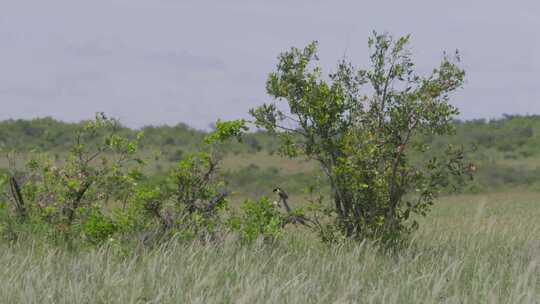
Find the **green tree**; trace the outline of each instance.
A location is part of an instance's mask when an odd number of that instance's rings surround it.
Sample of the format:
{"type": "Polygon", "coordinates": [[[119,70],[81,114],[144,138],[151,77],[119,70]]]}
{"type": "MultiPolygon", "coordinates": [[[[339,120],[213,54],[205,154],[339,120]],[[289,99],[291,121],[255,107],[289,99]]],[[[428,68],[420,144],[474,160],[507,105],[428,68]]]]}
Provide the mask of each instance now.
{"type": "Polygon", "coordinates": [[[250,111],[256,125],[278,136],[281,142],[280,152],[289,157],[304,156],[319,162],[330,185],[333,202],[332,228],[337,227],[346,237],[360,239],[395,240],[417,226],[417,222],[409,217],[414,213],[425,215],[440,189],[447,186],[453,176],[461,177],[465,171],[462,150],[450,146],[443,155],[418,163],[413,163],[409,157],[410,151],[416,150],[421,153],[429,150],[429,145],[419,141],[420,135],[444,135],[453,133],[452,120],[459,111],[449,103],[449,95],[463,85],[465,72],[456,65],[460,60],[458,52],[452,57],[445,55],[439,66],[426,76],[417,75],[408,47],[409,35],[395,40],[390,35],[374,33],[368,42],[371,52],[369,69],[357,69],[346,61],[339,62],[336,72],[323,78],[317,55],[317,43],[313,42],[303,49],[294,48],[280,55],[276,71],[270,74],[267,83],[267,93],[277,100],[250,111]]]}

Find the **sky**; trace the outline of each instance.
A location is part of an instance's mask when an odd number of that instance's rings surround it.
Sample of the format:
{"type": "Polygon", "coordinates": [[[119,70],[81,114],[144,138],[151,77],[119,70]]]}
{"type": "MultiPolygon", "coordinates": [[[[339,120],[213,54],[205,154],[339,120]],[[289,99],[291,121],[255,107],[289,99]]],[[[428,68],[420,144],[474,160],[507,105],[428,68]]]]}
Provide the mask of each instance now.
{"type": "Polygon", "coordinates": [[[388,32],[396,36],[412,34],[411,46],[419,72],[428,73],[440,60],[444,51],[460,50],[467,77],[465,87],[452,97],[452,103],[461,109],[461,119],[499,117],[503,114],[540,114],[540,0],[464,0],[442,1],[426,0],[366,1],[354,0],[108,0],[0,0],[0,119],[41,117],[48,116],[67,121],[77,121],[94,117],[94,112],[104,112],[131,127],[150,125],[185,123],[197,128],[206,128],[217,119],[245,118],[249,109],[271,100],[264,90],[267,76],[275,67],[279,53],[293,46],[302,47],[314,39],[320,42],[319,54],[325,72],[330,73],[339,59],[346,57],[357,66],[366,66],[368,56],[367,39],[372,31],[388,32]]]}

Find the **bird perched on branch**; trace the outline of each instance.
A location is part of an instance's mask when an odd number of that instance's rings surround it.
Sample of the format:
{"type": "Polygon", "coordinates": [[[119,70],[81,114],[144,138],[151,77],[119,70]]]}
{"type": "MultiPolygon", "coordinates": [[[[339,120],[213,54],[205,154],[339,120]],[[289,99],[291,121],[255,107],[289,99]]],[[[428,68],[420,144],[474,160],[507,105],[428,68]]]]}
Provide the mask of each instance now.
{"type": "Polygon", "coordinates": [[[295,223],[293,224],[299,223],[306,226],[310,227],[310,224],[307,222],[310,220],[301,215],[295,215],[290,207],[288,203],[288,196],[286,192],[282,189],[278,187],[277,187],[272,191],[275,193],[279,196],[280,200],[283,204],[288,216],[286,222],[287,223],[295,223]]]}
{"type": "Polygon", "coordinates": [[[272,191],[275,193],[279,196],[280,200],[283,204],[283,205],[287,212],[288,213],[290,214],[292,210],[288,204],[287,199],[288,201],[288,196],[285,191],[278,187],[277,187],[272,191]]]}

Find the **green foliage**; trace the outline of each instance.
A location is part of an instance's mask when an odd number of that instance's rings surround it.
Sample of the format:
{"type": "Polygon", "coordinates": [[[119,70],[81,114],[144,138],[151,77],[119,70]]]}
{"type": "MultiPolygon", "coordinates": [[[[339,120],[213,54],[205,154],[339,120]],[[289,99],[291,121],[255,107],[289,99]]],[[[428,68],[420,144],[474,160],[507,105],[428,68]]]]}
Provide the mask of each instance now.
{"type": "MultiPolygon", "coordinates": [[[[461,151],[450,146],[441,157],[434,157],[415,166],[409,159],[409,151],[414,150],[420,154],[430,147],[426,144],[414,140],[416,135],[445,135],[453,132],[452,118],[459,112],[448,102],[450,94],[463,84],[464,72],[446,55],[440,65],[428,76],[416,75],[408,46],[409,36],[395,40],[387,34],[375,34],[369,39],[371,66],[369,70],[355,69],[350,63],[342,62],[328,80],[324,79],[318,63],[317,44],[313,43],[302,49],[294,48],[280,55],[277,71],[270,74],[267,84],[267,92],[280,102],[285,102],[288,107],[285,112],[276,103],[266,104],[250,111],[257,125],[278,136],[281,140],[281,154],[290,157],[305,156],[319,162],[332,189],[337,225],[347,237],[394,240],[417,226],[416,220],[409,220],[412,213],[425,215],[438,191],[447,185],[451,176],[461,176],[465,168],[461,151]]],[[[454,60],[459,61],[457,52],[454,60]]]]}
{"type": "MultiPolygon", "coordinates": [[[[8,174],[0,171],[0,189],[4,189],[8,183],[9,178],[8,174]]],[[[5,204],[3,196],[0,196],[0,205],[5,204]]]]}
{"type": "Polygon", "coordinates": [[[74,239],[100,244],[111,238],[148,240],[152,236],[174,236],[186,239],[213,237],[221,233],[226,221],[247,243],[259,238],[274,239],[281,235],[286,224],[304,222],[328,242],[349,238],[394,241],[416,229],[418,217],[426,215],[438,194],[459,191],[475,193],[520,186],[539,192],[540,116],[505,116],[501,119],[464,121],[453,120],[458,111],[448,103],[450,94],[462,85],[464,73],[458,66],[459,58],[444,57],[439,67],[427,76],[417,75],[408,48],[409,36],[395,40],[390,36],[375,34],[368,42],[372,50],[369,69],[357,69],[345,61],[340,62],[335,73],[326,78],[319,67],[316,42],[303,49],[294,48],[280,56],[277,70],[268,77],[267,90],[276,101],[251,111],[260,130],[247,134],[246,120],[218,121],[211,132],[195,130],[185,125],[151,127],[132,130],[101,114],[94,120],[77,123],[63,123],[50,118],[27,120],[9,120],[0,122],[0,152],[19,150],[27,161],[23,168],[13,166],[11,159],[0,171],[0,189],[6,190],[0,197],[0,232],[6,240],[16,240],[23,234],[45,235],[59,241],[74,239]],[[269,195],[272,188],[282,185],[296,197],[312,186],[321,174],[325,175],[324,183],[315,187],[321,200],[280,215],[280,209],[261,196],[269,195]],[[277,151],[288,157],[306,158],[320,164],[320,170],[289,168],[283,170],[268,155],[277,151]],[[259,150],[252,163],[221,168],[222,161],[228,153],[245,155],[259,150]],[[240,215],[227,219],[229,190],[234,188],[235,198],[252,197],[242,205],[240,215]],[[472,163],[465,163],[462,146],[475,148],[466,154],[472,163]],[[474,172],[476,178],[464,186],[464,178],[474,172]],[[151,159],[153,167],[145,166],[151,159]],[[332,203],[323,199],[330,196],[332,203]]]}
{"type": "Polygon", "coordinates": [[[40,149],[49,151],[54,150],[65,150],[69,145],[69,143],[78,126],[74,124],[63,123],[50,118],[42,118],[30,120],[9,120],[0,122],[0,148],[4,148],[20,150],[40,149]]]}
{"type": "MultiPolygon", "coordinates": [[[[521,160],[539,155],[540,139],[540,116],[527,116],[505,115],[501,118],[488,120],[480,119],[465,121],[453,121],[452,124],[455,129],[455,134],[451,136],[433,135],[417,136],[415,140],[428,142],[431,146],[431,150],[426,153],[435,155],[443,152],[449,142],[455,145],[476,146],[476,150],[472,155],[476,161],[482,161],[488,158],[493,161],[506,160],[521,160]]],[[[8,120],[0,122],[0,149],[7,151],[14,150],[24,153],[46,152],[56,161],[60,161],[71,148],[73,139],[86,122],[76,123],[68,123],[57,121],[51,118],[42,118],[30,120],[8,120]]],[[[144,154],[150,154],[157,151],[164,156],[160,161],[156,160],[154,166],[165,167],[182,159],[186,154],[196,151],[202,147],[206,132],[192,129],[182,123],[175,126],[147,126],[138,130],[128,129],[118,125],[117,135],[128,138],[135,138],[137,133],[142,132],[146,135],[139,141],[139,150],[144,154]]],[[[262,150],[269,154],[279,151],[279,139],[265,131],[261,130],[253,133],[245,134],[241,143],[233,141],[223,143],[223,149],[225,153],[237,154],[252,153],[262,150]]],[[[90,145],[96,145],[98,137],[86,143],[90,145]]],[[[420,157],[412,150],[409,157],[413,158],[420,157]]]]}
{"type": "Polygon", "coordinates": [[[203,147],[199,151],[186,154],[169,173],[167,180],[162,185],[144,186],[137,189],[133,198],[130,211],[133,215],[127,219],[143,227],[148,226],[148,216],[159,224],[159,235],[176,235],[182,238],[210,237],[214,235],[220,223],[219,213],[227,207],[226,197],[229,193],[219,175],[219,164],[222,158],[222,145],[231,138],[240,138],[246,128],[243,120],[224,122],[218,121],[215,130],[206,136],[203,147]]]}
{"type": "Polygon", "coordinates": [[[241,215],[237,217],[232,217],[229,221],[229,225],[233,230],[238,232],[243,242],[251,243],[261,237],[268,241],[272,241],[280,237],[283,233],[283,228],[285,223],[285,219],[280,213],[277,207],[277,202],[273,203],[267,198],[263,197],[259,201],[245,200],[241,206],[241,215]]]}
{"type": "Polygon", "coordinates": [[[1,176],[0,185],[7,189],[5,197],[10,199],[13,212],[3,211],[2,224],[14,235],[30,226],[38,227],[54,239],[71,241],[81,240],[96,244],[102,243],[117,233],[124,234],[143,233],[151,230],[155,236],[178,235],[189,238],[210,235],[216,232],[219,225],[219,211],[226,208],[226,197],[229,192],[224,189],[224,183],[219,176],[219,164],[223,155],[223,145],[231,138],[240,138],[246,129],[244,121],[217,122],[215,130],[207,135],[200,151],[184,154],[160,185],[148,181],[143,172],[146,161],[136,156],[144,132],[138,132],[132,140],[119,134],[122,129],[116,120],[108,118],[102,114],[98,114],[95,120],[84,123],[76,133],[69,153],[63,159],[51,158],[47,154],[33,153],[27,163],[24,171],[1,176]]]}
{"type": "Polygon", "coordinates": [[[248,130],[248,129],[245,125],[246,122],[244,120],[222,121],[218,120],[215,126],[215,130],[209,134],[205,138],[205,144],[219,144],[229,140],[233,138],[240,140],[244,132],[248,130]]]}
{"type": "Polygon", "coordinates": [[[92,243],[98,244],[108,239],[117,231],[117,227],[111,218],[105,215],[99,207],[91,207],[88,215],[83,224],[83,233],[86,238],[92,243]]]}
{"type": "Polygon", "coordinates": [[[94,121],[87,122],[77,133],[70,153],[62,160],[58,162],[44,154],[38,154],[29,159],[26,166],[27,172],[23,178],[17,178],[14,174],[11,178],[11,187],[8,193],[15,210],[19,210],[18,215],[23,221],[39,222],[55,230],[55,234],[63,235],[68,237],[80,232],[79,227],[83,227],[83,232],[94,242],[102,241],[107,236],[112,233],[111,228],[106,223],[105,218],[98,216],[106,208],[108,201],[122,201],[133,190],[140,175],[139,162],[135,162],[134,156],[137,151],[138,141],[142,138],[142,134],[138,135],[136,139],[130,140],[117,134],[118,128],[118,122],[99,113],[94,121]],[[128,162],[138,164],[127,169],[128,162]],[[21,195],[16,191],[19,187],[21,195]],[[84,212],[90,208],[91,212],[84,212]]]}

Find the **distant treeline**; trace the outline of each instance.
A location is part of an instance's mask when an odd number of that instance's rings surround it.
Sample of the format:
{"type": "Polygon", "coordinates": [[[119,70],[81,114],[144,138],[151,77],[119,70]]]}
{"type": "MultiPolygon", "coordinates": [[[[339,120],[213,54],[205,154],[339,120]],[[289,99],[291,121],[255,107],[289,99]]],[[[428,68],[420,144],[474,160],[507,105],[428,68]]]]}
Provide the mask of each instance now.
{"type": "MultiPolygon", "coordinates": [[[[504,115],[503,118],[490,120],[480,119],[465,121],[455,121],[456,129],[456,135],[449,138],[429,137],[425,140],[434,141],[443,145],[449,142],[475,146],[479,149],[493,149],[505,154],[507,158],[517,158],[523,156],[530,156],[540,151],[540,119],[540,115],[528,116],[504,115]]],[[[33,150],[54,151],[61,151],[66,149],[72,144],[74,135],[83,122],[77,123],[67,123],[48,117],[28,120],[21,119],[0,121],[0,147],[6,149],[15,149],[21,151],[33,150]]],[[[207,132],[192,128],[185,124],[181,123],[174,126],[148,126],[138,129],[131,129],[123,126],[119,132],[123,135],[134,136],[138,131],[143,131],[145,135],[141,144],[143,148],[159,147],[172,148],[180,148],[184,150],[192,150],[199,146],[207,132]]],[[[231,145],[231,151],[236,153],[260,151],[274,151],[277,145],[275,139],[263,132],[255,132],[247,135],[241,145],[231,145]]]]}
{"type": "MultiPolygon", "coordinates": [[[[467,152],[467,157],[479,168],[474,182],[469,183],[465,192],[478,192],[517,186],[524,186],[540,191],[540,116],[518,116],[506,115],[499,119],[488,120],[482,119],[463,121],[455,121],[456,131],[455,135],[443,137],[437,136],[427,136],[419,140],[432,143],[434,156],[449,144],[462,145],[467,152]]],[[[59,153],[66,152],[73,144],[74,136],[83,123],[68,123],[49,118],[40,118],[29,120],[6,120],[0,122],[0,150],[15,150],[21,152],[33,151],[59,153]]],[[[149,126],[138,129],[122,127],[117,131],[122,135],[128,137],[135,137],[137,132],[144,131],[144,137],[140,144],[142,151],[159,151],[162,162],[158,162],[156,166],[166,168],[170,163],[179,161],[186,154],[199,148],[207,132],[195,129],[181,123],[174,126],[149,126]]],[[[300,193],[310,182],[313,175],[309,172],[299,172],[286,175],[273,168],[261,168],[247,163],[245,167],[227,168],[226,173],[231,184],[236,184],[244,193],[259,194],[262,184],[287,184],[291,192],[300,193]]],[[[241,143],[229,143],[225,150],[231,154],[238,154],[262,152],[273,154],[277,152],[277,139],[264,132],[254,132],[246,135],[241,143]]]]}
{"type": "MultiPolygon", "coordinates": [[[[85,122],[73,123],[64,122],[47,117],[28,120],[21,119],[0,121],[0,148],[22,151],[38,150],[59,152],[68,149],[73,143],[74,135],[85,122]]],[[[142,149],[155,147],[167,150],[177,148],[186,151],[192,151],[200,145],[207,132],[192,128],[185,124],[181,123],[174,126],[148,126],[138,129],[132,129],[122,126],[117,132],[121,135],[134,138],[137,132],[144,131],[144,137],[141,143],[142,149]]],[[[242,144],[230,144],[230,151],[235,153],[271,150],[277,146],[276,141],[262,132],[255,132],[245,136],[242,144]]]]}

